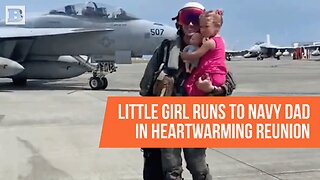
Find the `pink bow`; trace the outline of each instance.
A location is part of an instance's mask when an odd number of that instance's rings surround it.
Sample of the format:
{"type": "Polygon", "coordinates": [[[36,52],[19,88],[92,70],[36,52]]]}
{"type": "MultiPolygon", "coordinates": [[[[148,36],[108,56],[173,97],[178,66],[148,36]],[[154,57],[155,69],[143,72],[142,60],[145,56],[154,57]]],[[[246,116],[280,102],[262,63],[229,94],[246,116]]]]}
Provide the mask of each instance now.
{"type": "Polygon", "coordinates": [[[223,10],[219,9],[217,9],[216,11],[216,15],[217,14],[221,16],[223,15],[223,10]]]}

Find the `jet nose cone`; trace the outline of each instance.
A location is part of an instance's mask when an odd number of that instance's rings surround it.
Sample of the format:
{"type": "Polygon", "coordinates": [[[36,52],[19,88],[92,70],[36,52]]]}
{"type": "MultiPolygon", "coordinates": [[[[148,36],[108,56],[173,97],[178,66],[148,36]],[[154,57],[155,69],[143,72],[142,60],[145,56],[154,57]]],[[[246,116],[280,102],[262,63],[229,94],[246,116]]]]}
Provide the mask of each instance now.
{"type": "Polygon", "coordinates": [[[15,75],[23,71],[24,69],[24,67],[18,63],[12,60],[5,58],[0,58],[0,76],[2,77],[6,77],[15,75]]]}

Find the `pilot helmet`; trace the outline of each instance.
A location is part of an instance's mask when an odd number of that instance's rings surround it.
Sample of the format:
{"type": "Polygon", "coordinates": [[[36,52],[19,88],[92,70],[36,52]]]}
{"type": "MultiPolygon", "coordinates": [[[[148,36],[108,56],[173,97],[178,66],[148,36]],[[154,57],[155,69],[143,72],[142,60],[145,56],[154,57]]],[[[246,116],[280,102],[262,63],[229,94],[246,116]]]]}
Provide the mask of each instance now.
{"type": "Polygon", "coordinates": [[[204,10],[205,10],[204,6],[201,4],[197,2],[189,2],[185,4],[180,10],[184,9],[185,8],[191,8],[189,7],[194,8],[198,8],[204,10]]]}
{"type": "Polygon", "coordinates": [[[176,20],[176,26],[178,27],[180,25],[192,23],[194,24],[198,24],[199,22],[199,16],[203,13],[205,12],[205,7],[201,4],[197,2],[189,2],[185,4],[182,7],[179,11],[177,16],[173,18],[172,19],[172,20],[176,20]]]}

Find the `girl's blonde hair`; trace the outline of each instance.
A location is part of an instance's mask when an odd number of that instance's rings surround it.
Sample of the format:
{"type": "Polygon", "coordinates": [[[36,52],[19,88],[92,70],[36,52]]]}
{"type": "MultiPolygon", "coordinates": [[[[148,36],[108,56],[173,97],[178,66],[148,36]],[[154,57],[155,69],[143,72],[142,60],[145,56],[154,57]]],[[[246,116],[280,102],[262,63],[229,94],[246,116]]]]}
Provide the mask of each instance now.
{"type": "Polygon", "coordinates": [[[219,27],[221,27],[223,23],[223,17],[222,19],[223,13],[223,11],[222,10],[218,10],[214,11],[215,10],[209,10],[211,11],[207,11],[200,15],[200,21],[204,21],[208,24],[214,24],[214,26],[219,27]]]}

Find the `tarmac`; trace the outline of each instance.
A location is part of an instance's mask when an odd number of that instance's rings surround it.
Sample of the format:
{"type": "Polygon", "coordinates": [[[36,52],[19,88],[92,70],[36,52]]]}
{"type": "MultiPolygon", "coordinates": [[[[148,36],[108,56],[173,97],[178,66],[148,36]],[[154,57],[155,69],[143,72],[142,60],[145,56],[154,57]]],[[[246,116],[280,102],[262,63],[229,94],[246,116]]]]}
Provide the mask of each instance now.
{"type": "MultiPolygon", "coordinates": [[[[71,79],[52,81],[40,81],[30,80],[27,87],[18,88],[13,86],[10,79],[0,79],[0,180],[141,180],[143,164],[142,152],[138,148],[130,149],[98,149],[107,97],[116,95],[125,96],[138,96],[139,85],[146,63],[135,63],[128,65],[119,65],[117,72],[108,75],[109,86],[106,90],[92,91],[88,85],[89,73],[71,79]]],[[[320,150],[299,148],[293,149],[226,149],[222,148],[214,149],[209,148],[207,152],[207,159],[213,179],[222,180],[272,180],[286,179],[294,180],[298,179],[313,180],[320,179],[320,150]]],[[[257,61],[253,59],[234,59],[226,64],[233,73],[238,85],[233,95],[238,96],[320,96],[320,61],[295,60],[283,59],[279,61],[274,59],[266,59],[262,61],[257,61]]],[[[188,180],[192,179],[184,163],[184,177],[188,180]]]]}

